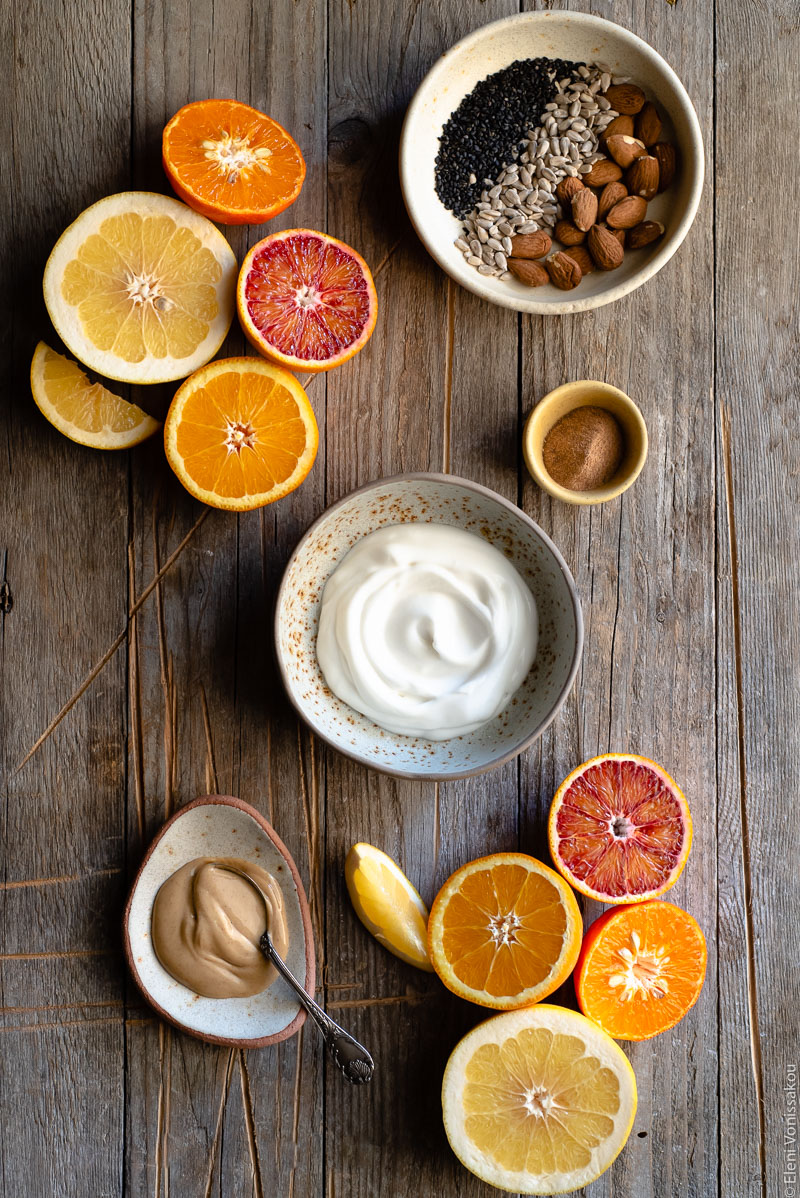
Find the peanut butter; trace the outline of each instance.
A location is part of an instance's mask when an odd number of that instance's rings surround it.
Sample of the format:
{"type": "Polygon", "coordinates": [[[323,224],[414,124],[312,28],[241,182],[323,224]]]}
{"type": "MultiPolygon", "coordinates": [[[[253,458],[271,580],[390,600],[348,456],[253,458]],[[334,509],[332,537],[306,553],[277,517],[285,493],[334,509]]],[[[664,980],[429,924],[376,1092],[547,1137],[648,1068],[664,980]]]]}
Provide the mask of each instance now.
{"type": "Polygon", "coordinates": [[[201,996],[213,998],[247,997],[264,991],[278,975],[259,948],[259,941],[267,927],[279,956],[285,958],[289,941],[288,930],[281,891],[274,877],[259,866],[241,859],[201,857],[190,861],[167,879],[157,893],[152,913],[152,938],[154,950],[163,967],[177,980],[201,996]],[[226,864],[242,870],[257,884],[265,897],[245,879],[225,869],[226,864]]]}

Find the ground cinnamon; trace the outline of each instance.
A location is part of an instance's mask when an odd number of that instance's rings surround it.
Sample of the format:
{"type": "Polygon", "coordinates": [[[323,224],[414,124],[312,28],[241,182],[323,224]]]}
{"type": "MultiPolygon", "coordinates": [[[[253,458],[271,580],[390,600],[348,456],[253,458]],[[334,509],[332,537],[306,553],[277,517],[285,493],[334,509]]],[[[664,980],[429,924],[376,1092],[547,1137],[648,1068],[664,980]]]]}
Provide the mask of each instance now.
{"type": "Polygon", "coordinates": [[[548,433],[543,443],[543,459],[545,468],[555,482],[566,489],[580,491],[595,490],[608,484],[619,469],[624,455],[625,445],[623,430],[614,415],[602,407],[591,405],[576,408],[558,420],[548,433]]]}

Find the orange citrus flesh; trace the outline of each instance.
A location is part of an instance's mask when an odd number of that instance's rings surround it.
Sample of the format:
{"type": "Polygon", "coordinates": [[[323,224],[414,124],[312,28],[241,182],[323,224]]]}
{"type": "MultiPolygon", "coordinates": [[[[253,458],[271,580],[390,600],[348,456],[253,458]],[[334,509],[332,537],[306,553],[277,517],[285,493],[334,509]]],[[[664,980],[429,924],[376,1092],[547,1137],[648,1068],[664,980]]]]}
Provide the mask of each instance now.
{"type": "Polygon", "coordinates": [[[377,316],[377,297],[370,270],[359,254],[346,244],[319,232],[299,229],[275,234],[258,243],[248,254],[241,268],[237,293],[237,306],[243,330],[259,352],[290,368],[309,371],[326,370],[349,359],[362,348],[371,335],[377,316]]]}
{"type": "Polygon", "coordinates": [[[614,1038],[625,1040],[647,1040],[676,1025],[697,1001],[704,982],[707,954],[704,936],[696,920],[680,908],[666,901],[652,901],[608,910],[587,930],[575,976],[576,993],[581,1010],[614,1038]]]}
{"type": "Polygon", "coordinates": [[[173,188],[187,204],[205,216],[226,224],[261,223],[280,213],[294,201],[300,193],[306,172],[305,162],[298,146],[285,129],[270,117],[247,105],[231,99],[209,99],[188,104],[181,108],[165,127],[162,142],[163,165],[173,188]]]}
{"type": "Polygon", "coordinates": [[[165,448],[170,465],[189,491],[202,501],[216,507],[247,511],[277,500],[296,488],[306,476],[317,454],[318,430],[311,405],[300,383],[286,371],[257,358],[237,358],[214,361],[187,379],[174,396],[165,425],[165,448]]]}
{"type": "Polygon", "coordinates": [[[554,991],[567,978],[577,959],[582,933],[581,914],[572,891],[550,867],[522,853],[500,853],[464,865],[445,884],[433,904],[427,926],[430,958],[443,983],[454,992],[481,1005],[511,1010],[533,1004],[554,991]]]}
{"type": "Polygon", "coordinates": [[[585,762],[564,781],[554,797],[549,816],[549,841],[555,865],[572,886],[588,896],[610,903],[641,901],[663,894],[677,879],[688,856],[692,835],[692,824],[687,802],[674,780],[657,764],[637,755],[609,754],[585,762]]]}

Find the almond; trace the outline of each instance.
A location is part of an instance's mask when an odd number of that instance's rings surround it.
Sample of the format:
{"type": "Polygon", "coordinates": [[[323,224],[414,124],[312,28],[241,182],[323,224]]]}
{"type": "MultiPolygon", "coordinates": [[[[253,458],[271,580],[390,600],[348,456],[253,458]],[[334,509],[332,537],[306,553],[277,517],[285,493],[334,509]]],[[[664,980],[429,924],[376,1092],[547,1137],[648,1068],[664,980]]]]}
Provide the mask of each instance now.
{"type": "Polygon", "coordinates": [[[550,251],[552,247],[552,241],[549,235],[541,230],[528,234],[519,234],[511,238],[512,247],[510,256],[519,259],[539,259],[545,257],[550,251]]]}
{"type": "Polygon", "coordinates": [[[571,290],[580,283],[582,275],[581,269],[576,261],[563,252],[557,252],[549,257],[545,263],[548,274],[553,285],[562,290],[571,290]]]}
{"type": "Polygon", "coordinates": [[[598,140],[603,144],[610,136],[617,135],[623,135],[634,136],[634,118],[628,115],[622,114],[613,119],[608,125],[598,140]]]}
{"type": "Polygon", "coordinates": [[[626,230],[617,228],[615,229],[609,228],[609,232],[616,238],[620,246],[624,247],[626,243],[626,230]]]}
{"type": "Polygon", "coordinates": [[[578,229],[587,232],[596,221],[598,210],[598,197],[589,189],[584,187],[572,197],[571,205],[573,222],[578,229]]]}
{"type": "Polygon", "coordinates": [[[556,223],[554,230],[555,238],[566,246],[571,246],[580,244],[585,240],[586,233],[567,220],[561,220],[556,223]]]}
{"type": "Polygon", "coordinates": [[[607,153],[625,170],[635,159],[648,153],[644,143],[636,138],[626,135],[615,135],[607,139],[605,146],[607,153]]]}
{"type": "Polygon", "coordinates": [[[621,167],[616,162],[604,157],[593,164],[591,170],[582,177],[585,185],[592,187],[602,187],[611,182],[621,180],[623,172],[621,167]]]}
{"type": "Polygon", "coordinates": [[[611,229],[629,229],[642,222],[646,214],[648,202],[639,196],[629,195],[617,203],[608,213],[606,220],[611,229]]]}
{"type": "Polygon", "coordinates": [[[629,249],[637,249],[642,248],[658,240],[664,233],[664,225],[656,221],[643,221],[629,231],[627,240],[629,249]]]}
{"type": "Polygon", "coordinates": [[[537,287],[548,283],[549,277],[547,270],[538,262],[526,259],[509,258],[507,262],[508,268],[515,277],[528,286],[537,287]]]}
{"type": "Polygon", "coordinates": [[[648,147],[659,141],[662,128],[662,123],[656,107],[651,101],[647,101],[636,117],[635,124],[635,135],[648,147]]]}
{"type": "Polygon", "coordinates": [[[597,219],[600,221],[604,221],[607,214],[617,203],[628,195],[627,189],[623,183],[619,182],[614,182],[606,185],[600,194],[597,219]]]}
{"type": "Polygon", "coordinates": [[[631,195],[642,197],[647,201],[652,200],[659,190],[660,170],[658,160],[653,156],[647,156],[638,159],[631,165],[626,176],[626,182],[631,195]]]}
{"type": "Polygon", "coordinates": [[[656,158],[660,169],[659,185],[658,190],[665,191],[670,185],[675,175],[677,167],[677,156],[675,148],[671,143],[659,142],[651,148],[651,155],[656,158]]]}
{"type": "Polygon", "coordinates": [[[576,193],[584,188],[584,184],[580,178],[571,176],[567,176],[559,182],[556,188],[555,193],[557,200],[567,209],[569,208],[572,198],[576,193]]]}
{"type": "Polygon", "coordinates": [[[595,265],[588,251],[585,246],[579,245],[564,250],[563,253],[568,257],[572,258],[580,267],[582,276],[587,275],[595,270],[595,265]]]}
{"type": "Polygon", "coordinates": [[[607,271],[615,269],[622,264],[624,256],[623,247],[611,231],[603,225],[595,225],[588,233],[588,245],[589,251],[597,267],[601,270],[607,271]]]}
{"type": "Polygon", "coordinates": [[[637,85],[627,83],[612,86],[604,93],[612,108],[621,114],[630,115],[635,115],[641,110],[645,102],[645,93],[637,85]]]}

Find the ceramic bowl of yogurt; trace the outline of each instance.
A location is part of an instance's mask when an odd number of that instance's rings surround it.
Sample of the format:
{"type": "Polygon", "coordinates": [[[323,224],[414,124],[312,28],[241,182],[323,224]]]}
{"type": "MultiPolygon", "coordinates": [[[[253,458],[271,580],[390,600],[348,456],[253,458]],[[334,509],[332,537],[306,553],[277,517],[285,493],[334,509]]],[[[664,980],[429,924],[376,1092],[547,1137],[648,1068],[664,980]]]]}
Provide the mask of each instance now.
{"type": "Polygon", "coordinates": [[[275,645],[280,672],[290,701],[315,734],[348,757],[380,771],[407,778],[445,780],[481,774],[512,759],[537,739],[558,713],[574,682],[582,653],[583,627],[579,598],[571,573],[554,543],[526,514],[495,492],[456,476],[419,472],[371,482],[330,507],[302,538],[288,562],[278,593],[275,616],[275,645]]]}

